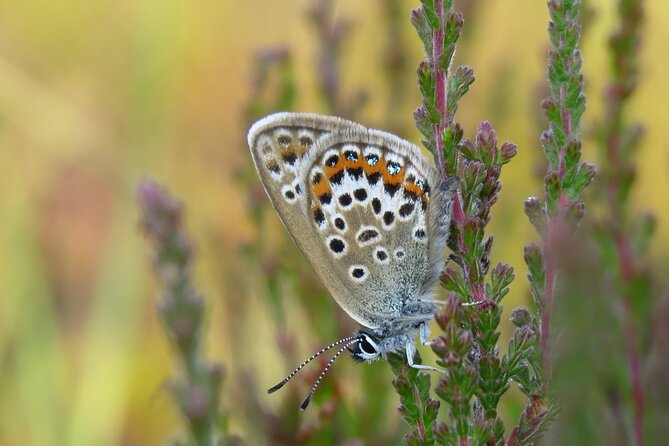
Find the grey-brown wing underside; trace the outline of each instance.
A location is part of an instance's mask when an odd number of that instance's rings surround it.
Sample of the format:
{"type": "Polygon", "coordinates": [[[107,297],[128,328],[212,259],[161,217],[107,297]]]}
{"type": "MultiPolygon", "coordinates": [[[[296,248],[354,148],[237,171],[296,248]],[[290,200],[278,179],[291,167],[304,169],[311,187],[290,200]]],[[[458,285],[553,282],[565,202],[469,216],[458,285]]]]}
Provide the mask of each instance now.
{"type": "Polygon", "coordinates": [[[367,129],[357,124],[337,118],[303,114],[280,114],[271,116],[254,125],[249,133],[249,143],[257,169],[270,198],[287,229],[328,290],[345,311],[361,324],[374,329],[389,321],[406,317],[408,308],[419,300],[428,298],[439,271],[448,222],[444,222],[444,216],[450,217],[453,188],[442,182],[433,166],[426,160],[418,147],[387,133],[367,129]]]}

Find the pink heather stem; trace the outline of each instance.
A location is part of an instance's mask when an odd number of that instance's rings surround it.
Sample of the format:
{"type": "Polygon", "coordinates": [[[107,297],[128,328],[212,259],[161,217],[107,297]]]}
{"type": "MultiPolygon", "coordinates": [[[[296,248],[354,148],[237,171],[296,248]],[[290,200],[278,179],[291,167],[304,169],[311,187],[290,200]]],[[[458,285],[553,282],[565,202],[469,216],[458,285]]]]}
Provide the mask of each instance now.
{"type": "Polygon", "coordinates": [[[444,28],[443,29],[444,17],[444,5],[443,0],[435,0],[435,6],[436,12],[442,25],[432,35],[432,62],[435,75],[436,99],[436,106],[440,113],[441,117],[439,124],[435,125],[434,128],[438,166],[442,177],[446,178],[443,140],[442,136],[448,120],[446,106],[446,81],[447,73],[439,69],[439,62],[442,58],[443,50],[444,28]]]}
{"type": "MultiPolygon", "coordinates": [[[[634,414],[634,427],[636,443],[639,446],[643,445],[644,431],[644,394],[641,379],[639,354],[636,347],[637,335],[637,329],[632,316],[631,299],[629,295],[624,295],[624,327],[626,342],[629,369],[635,413],[634,414]]],[[[617,236],[616,243],[617,252],[621,267],[621,273],[624,281],[629,282],[634,279],[635,272],[629,242],[629,240],[623,236],[617,236]]]]}
{"type": "MultiPolygon", "coordinates": [[[[644,437],[644,395],[640,372],[639,355],[637,349],[637,331],[632,315],[630,296],[626,294],[623,296],[624,302],[624,325],[628,363],[634,406],[634,433],[637,446],[642,446],[644,437]]],[[[633,280],[635,275],[635,268],[629,239],[625,235],[619,224],[613,224],[617,255],[619,261],[622,280],[627,283],[633,280]]],[[[618,223],[623,220],[622,211],[618,205],[616,199],[618,195],[619,185],[617,177],[613,175],[608,181],[609,204],[611,208],[610,220],[618,223]]],[[[620,139],[618,134],[614,132],[607,137],[607,144],[610,164],[614,167],[614,171],[621,171],[620,150],[620,139]]]]}
{"type": "Polygon", "coordinates": [[[553,295],[555,280],[555,271],[552,262],[549,258],[549,253],[545,249],[544,253],[545,266],[545,307],[541,315],[541,348],[545,372],[550,375],[551,367],[550,368],[551,361],[548,346],[550,335],[550,326],[552,313],[553,295]]]}
{"type": "Polygon", "coordinates": [[[632,394],[635,407],[634,422],[634,427],[636,443],[639,446],[643,445],[644,431],[644,397],[641,380],[640,365],[639,356],[636,347],[636,327],[633,321],[631,313],[631,306],[627,298],[625,302],[624,325],[626,335],[630,376],[632,387],[632,394]]]}
{"type": "MultiPolygon", "coordinates": [[[[555,288],[556,270],[551,257],[551,253],[556,251],[559,241],[564,229],[563,224],[569,202],[566,195],[563,192],[558,199],[558,215],[550,218],[543,250],[545,277],[545,307],[541,315],[541,335],[540,340],[544,366],[547,375],[550,375],[551,367],[551,358],[549,349],[550,329],[555,288]]],[[[561,180],[564,175],[564,169],[561,168],[559,173],[561,180]]],[[[560,158],[560,164],[563,164],[563,157],[561,153],[560,158]]]]}

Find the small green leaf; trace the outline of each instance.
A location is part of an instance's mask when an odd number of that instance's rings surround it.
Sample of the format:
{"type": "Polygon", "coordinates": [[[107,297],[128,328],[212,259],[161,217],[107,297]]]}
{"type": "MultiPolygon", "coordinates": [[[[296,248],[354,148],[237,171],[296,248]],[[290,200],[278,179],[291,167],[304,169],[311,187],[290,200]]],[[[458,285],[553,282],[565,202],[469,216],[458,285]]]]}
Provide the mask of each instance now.
{"type": "Polygon", "coordinates": [[[544,179],[544,185],[546,197],[546,203],[548,207],[549,214],[552,216],[558,215],[558,205],[560,194],[562,190],[561,185],[559,174],[558,172],[549,172],[544,179]]]}
{"type": "Polygon", "coordinates": [[[532,321],[532,317],[528,309],[524,307],[518,307],[513,310],[510,320],[516,327],[521,327],[528,324],[532,321]]]}
{"type": "Polygon", "coordinates": [[[580,194],[592,181],[596,175],[596,167],[590,163],[585,162],[580,164],[577,170],[572,183],[568,190],[569,196],[572,199],[576,199],[580,194]]]}
{"type": "Polygon", "coordinates": [[[545,285],[545,273],[543,256],[540,247],[533,243],[526,246],[524,252],[524,259],[529,271],[529,279],[532,284],[536,284],[537,288],[543,292],[545,285]]]}
{"type": "Polygon", "coordinates": [[[411,22],[423,44],[426,55],[430,55],[432,53],[433,49],[432,39],[433,29],[430,24],[424,8],[416,8],[411,11],[411,22]]]}
{"type": "Polygon", "coordinates": [[[495,162],[499,165],[507,164],[517,153],[517,145],[509,142],[505,142],[499,150],[498,158],[495,162]]]}
{"type": "Polygon", "coordinates": [[[585,205],[583,202],[576,200],[571,200],[567,206],[564,217],[565,221],[568,225],[570,227],[571,231],[575,231],[578,225],[583,217],[585,213],[585,205]]]}
{"type": "Polygon", "coordinates": [[[459,38],[462,27],[464,23],[464,19],[462,14],[458,12],[454,12],[450,11],[447,16],[445,25],[444,42],[444,47],[453,46],[459,38]]]}
{"type": "Polygon", "coordinates": [[[491,279],[491,290],[493,299],[498,303],[504,295],[508,292],[508,287],[515,278],[514,269],[508,264],[498,263],[491,272],[490,281],[491,279]]]}
{"type": "Polygon", "coordinates": [[[434,137],[433,125],[428,116],[425,107],[420,105],[414,113],[414,119],[416,123],[416,126],[420,132],[424,137],[429,139],[433,141],[434,137]]]}
{"type": "Polygon", "coordinates": [[[548,161],[549,167],[553,169],[557,168],[559,160],[558,161],[559,146],[551,130],[550,129],[545,131],[541,135],[540,140],[544,153],[546,156],[548,161]]]}
{"type": "Polygon", "coordinates": [[[435,0],[420,0],[423,6],[422,10],[423,9],[427,18],[432,29],[438,29],[441,25],[440,21],[435,8],[435,0]]]}
{"type": "Polygon", "coordinates": [[[546,221],[546,217],[543,205],[538,198],[534,197],[530,197],[525,200],[524,205],[524,212],[528,217],[530,222],[535,228],[540,235],[545,233],[546,221]]]}

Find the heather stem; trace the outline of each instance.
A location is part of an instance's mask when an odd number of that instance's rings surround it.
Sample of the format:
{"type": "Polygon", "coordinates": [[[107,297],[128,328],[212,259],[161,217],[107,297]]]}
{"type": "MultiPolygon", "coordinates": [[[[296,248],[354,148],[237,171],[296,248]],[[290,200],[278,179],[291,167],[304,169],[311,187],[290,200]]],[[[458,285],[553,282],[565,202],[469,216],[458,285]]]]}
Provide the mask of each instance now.
{"type": "Polygon", "coordinates": [[[549,340],[557,273],[554,256],[559,252],[563,237],[575,229],[582,217],[584,205],[579,199],[581,193],[594,177],[595,170],[592,165],[580,161],[580,118],[585,109],[585,100],[581,70],[581,58],[578,46],[580,34],[579,16],[580,0],[549,0],[548,7],[551,20],[548,27],[551,44],[548,60],[548,77],[551,94],[542,104],[549,122],[548,129],[542,134],[541,141],[547,160],[547,173],[545,179],[545,201],[543,211],[537,211],[538,204],[531,200],[526,201],[526,210],[542,239],[540,266],[531,271],[530,279],[534,286],[533,293],[541,314],[540,323],[540,339],[541,355],[547,377],[550,376],[551,364],[549,340]],[[528,208],[535,214],[530,215],[528,208]]]}
{"type": "Polygon", "coordinates": [[[552,313],[553,298],[553,294],[555,282],[555,271],[552,263],[549,259],[545,259],[546,279],[545,307],[541,315],[541,320],[540,331],[541,335],[540,342],[544,370],[548,380],[550,376],[551,362],[549,349],[550,329],[550,325],[552,313]]]}
{"type": "Polygon", "coordinates": [[[182,375],[171,384],[176,402],[189,424],[191,437],[195,444],[204,446],[222,443],[227,438],[223,416],[219,408],[219,396],[223,373],[221,365],[209,363],[203,356],[201,343],[204,318],[204,302],[193,286],[190,275],[193,261],[193,246],[183,226],[183,206],[156,182],[145,180],[139,184],[137,197],[140,210],[140,225],[152,245],[152,257],[154,270],[161,286],[163,295],[159,303],[159,312],[165,329],[173,344],[182,375]]]}
{"type": "Polygon", "coordinates": [[[634,178],[632,156],[641,135],[639,126],[625,124],[624,115],[625,107],[635,90],[637,82],[638,51],[643,20],[642,0],[619,0],[617,8],[619,23],[609,42],[612,60],[611,67],[611,79],[606,91],[607,108],[601,136],[602,159],[607,219],[604,224],[615,250],[617,261],[623,311],[623,328],[625,336],[634,418],[634,437],[637,445],[642,445],[644,440],[644,396],[640,371],[638,345],[639,340],[637,323],[634,318],[635,308],[651,297],[639,290],[644,288],[633,285],[645,279],[642,263],[637,258],[644,250],[636,246],[631,238],[630,227],[635,223],[629,212],[629,192],[634,178]]]}
{"type": "MultiPolygon", "coordinates": [[[[443,52],[444,28],[441,26],[434,31],[432,39],[432,63],[434,71],[435,81],[435,86],[436,106],[440,114],[441,118],[438,123],[434,124],[434,136],[436,143],[437,164],[442,177],[446,177],[444,154],[444,144],[442,136],[447,125],[452,120],[451,116],[449,120],[446,108],[446,88],[447,72],[440,68],[439,62],[442,58],[443,52]]],[[[435,11],[440,23],[444,23],[444,0],[435,0],[435,11]]]]}
{"type": "Polygon", "coordinates": [[[547,75],[551,95],[541,103],[548,121],[548,127],[542,134],[540,140],[546,159],[546,174],[544,178],[544,200],[532,196],[525,201],[525,212],[539,235],[542,243],[525,246],[525,256],[532,295],[537,309],[539,334],[535,351],[530,359],[534,373],[533,380],[526,380],[522,387],[530,399],[510,437],[510,444],[530,444],[556,412],[547,390],[552,370],[551,328],[559,271],[559,255],[565,242],[576,229],[584,214],[585,206],[579,196],[592,180],[595,174],[594,166],[581,160],[580,119],[585,109],[585,100],[581,70],[581,57],[579,48],[580,30],[579,18],[580,0],[548,0],[548,10],[550,18],[548,30],[551,45],[548,54],[547,75]]]}

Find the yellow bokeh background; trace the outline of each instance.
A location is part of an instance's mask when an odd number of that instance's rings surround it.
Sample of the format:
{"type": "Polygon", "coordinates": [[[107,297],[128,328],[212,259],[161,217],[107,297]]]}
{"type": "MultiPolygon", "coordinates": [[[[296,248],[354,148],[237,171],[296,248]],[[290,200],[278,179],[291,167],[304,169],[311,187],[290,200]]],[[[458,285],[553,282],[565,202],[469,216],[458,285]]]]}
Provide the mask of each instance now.
{"type": "MultiPolygon", "coordinates": [[[[255,277],[257,295],[250,295],[240,338],[227,337],[226,324],[235,317],[225,299],[237,287],[223,271],[243,270],[238,247],[256,237],[247,214],[248,194],[237,173],[249,168],[244,109],[250,97],[254,55],[262,48],[284,46],[293,50],[299,110],[323,112],[314,81],[316,38],[304,15],[313,3],[307,0],[249,1],[32,0],[0,2],[0,445],[76,445],[163,444],[181,430],[181,422],[164,385],[174,372],[171,351],[154,311],[158,290],[151,274],[146,243],[138,230],[135,188],[145,174],[159,180],[186,203],[187,224],[197,248],[198,262],[194,272],[199,288],[209,301],[207,356],[227,365],[231,387],[238,369],[255,368],[263,386],[280,377],[286,370],[276,360],[271,322],[261,296],[262,277],[255,277]]],[[[528,299],[521,248],[535,237],[522,212],[522,199],[541,192],[540,179],[533,173],[541,157],[538,141],[541,120],[539,103],[545,68],[547,12],[544,1],[494,0],[471,4],[456,62],[473,66],[477,79],[457,115],[470,138],[479,120],[491,119],[500,138],[519,144],[519,155],[503,172],[503,190],[489,231],[495,235],[494,259],[513,264],[518,277],[505,307],[523,304],[528,299]]],[[[646,6],[639,89],[629,108],[629,118],[644,123],[646,132],[637,157],[639,168],[633,203],[636,210],[651,210],[658,216],[658,231],[651,250],[656,259],[666,258],[668,231],[669,67],[669,2],[648,0],[646,6]]],[[[337,3],[335,17],[353,20],[352,30],[345,43],[341,64],[343,92],[366,89],[370,100],[356,115],[366,125],[384,129],[389,94],[379,66],[388,37],[380,20],[382,1],[343,0],[337,3]]],[[[614,1],[593,0],[586,3],[596,13],[586,30],[583,47],[588,109],[583,119],[586,131],[596,123],[606,106],[601,95],[608,75],[606,42],[614,24],[614,1]]],[[[408,24],[408,12],[419,3],[407,1],[402,40],[409,49],[408,63],[411,73],[421,58],[420,42],[408,24]]],[[[410,98],[399,112],[412,129],[412,112],[420,101],[414,78],[410,73],[410,98]]],[[[598,162],[593,140],[585,138],[584,158],[598,162]]],[[[300,351],[306,355],[315,345],[300,339],[300,351]]],[[[232,430],[245,426],[232,413],[232,430]]],[[[227,385],[222,404],[232,406],[227,385]]]]}

